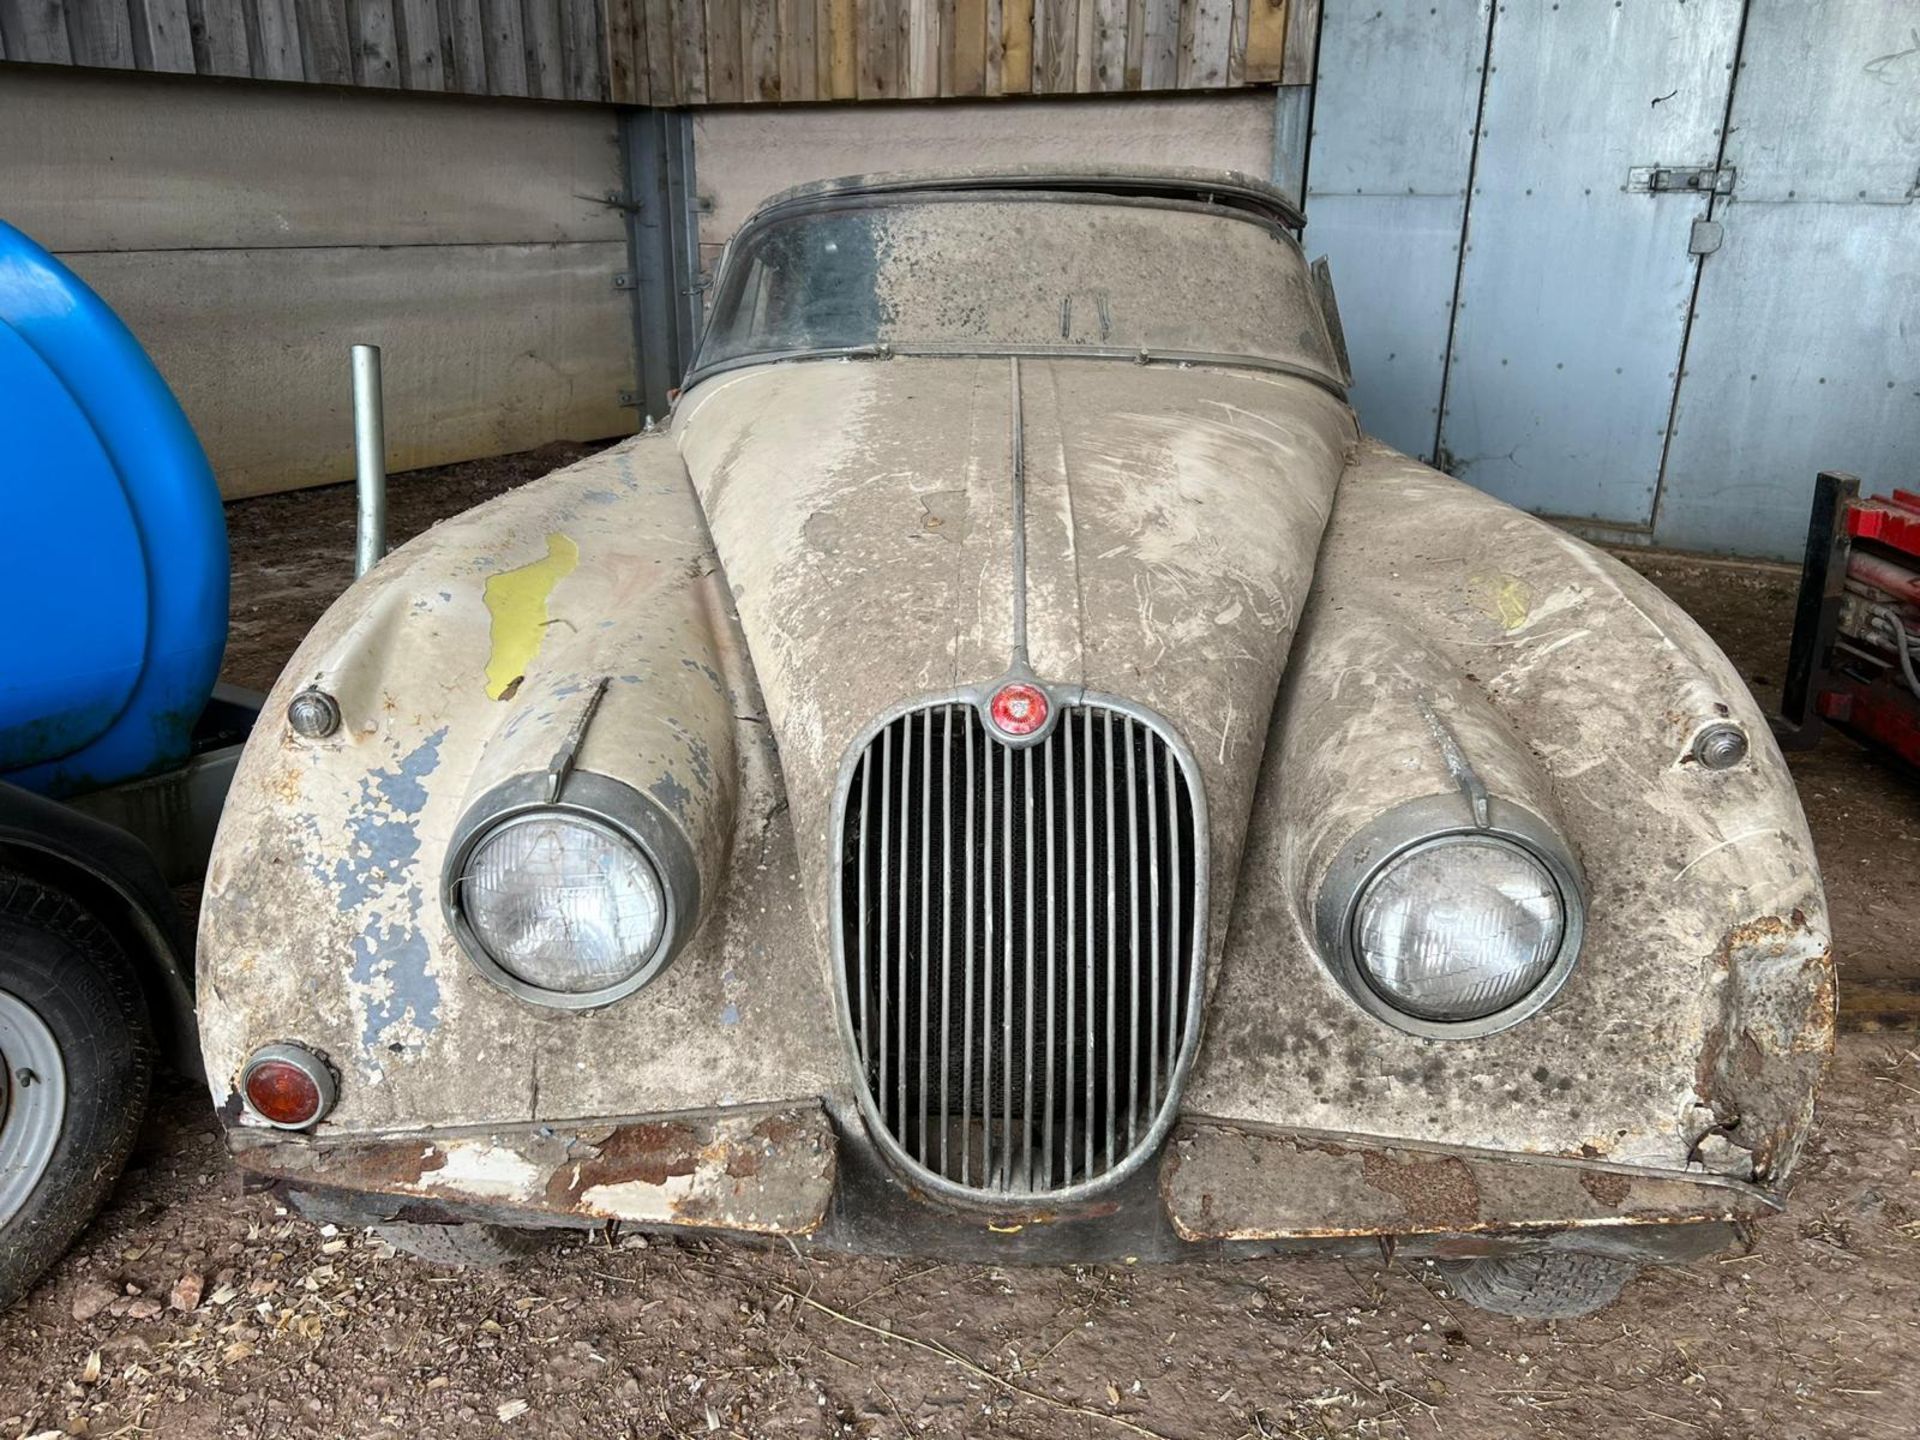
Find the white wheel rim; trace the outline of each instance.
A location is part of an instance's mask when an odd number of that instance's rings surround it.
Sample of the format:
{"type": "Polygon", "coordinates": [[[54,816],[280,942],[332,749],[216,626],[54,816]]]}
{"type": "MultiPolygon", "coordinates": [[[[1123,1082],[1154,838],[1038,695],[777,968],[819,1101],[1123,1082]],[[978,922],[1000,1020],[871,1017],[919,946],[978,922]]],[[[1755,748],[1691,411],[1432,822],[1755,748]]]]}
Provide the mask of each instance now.
{"type": "Polygon", "coordinates": [[[64,1122],[67,1097],[65,1070],[57,1040],[37,1012],[12,993],[0,988],[0,1229],[7,1225],[24,1206],[52,1160],[64,1122]]]}

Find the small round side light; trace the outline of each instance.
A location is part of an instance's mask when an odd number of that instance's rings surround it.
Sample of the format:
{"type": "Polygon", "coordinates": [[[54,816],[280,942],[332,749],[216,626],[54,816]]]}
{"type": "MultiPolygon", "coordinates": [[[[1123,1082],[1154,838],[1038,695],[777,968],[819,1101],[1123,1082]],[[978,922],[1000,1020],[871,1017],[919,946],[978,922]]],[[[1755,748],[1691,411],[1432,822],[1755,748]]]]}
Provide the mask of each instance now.
{"type": "Polygon", "coordinates": [[[1046,724],[1050,709],[1047,696],[1039,687],[1025,682],[1014,682],[1002,686],[990,697],[989,712],[994,726],[1005,735],[1023,737],[1039,732],[1046,724]]]}
{"type": "Polygon", "coordinates": [[[341,710],[335,698],[323,690],[311,687],[298,693],[290,702],[288,708],[288,723],[295,733],[307,739],[318,740],[329,737],[341,727],[341,710]]]}
{"type": "Polygon", "coordinates": [[[301,1131],[318,1123],[333,1107],[338,1094],[331,1071],[317,1056],[297,1045],[273,1044],[258,1049],[247,1061],[240,1076],[240,1091],[246,1107],[255,1117],[276,1128],[301,1131]]]}
{"type": "Polygon", "coordinates": [[[1730,722],[1719,722],[1706,726],[1695,739],[1694,756],[1705,768],[1718,771],[1733,768],[1746,758],[1749,748],[1747,736],[1741,727],[1730,722]]]}

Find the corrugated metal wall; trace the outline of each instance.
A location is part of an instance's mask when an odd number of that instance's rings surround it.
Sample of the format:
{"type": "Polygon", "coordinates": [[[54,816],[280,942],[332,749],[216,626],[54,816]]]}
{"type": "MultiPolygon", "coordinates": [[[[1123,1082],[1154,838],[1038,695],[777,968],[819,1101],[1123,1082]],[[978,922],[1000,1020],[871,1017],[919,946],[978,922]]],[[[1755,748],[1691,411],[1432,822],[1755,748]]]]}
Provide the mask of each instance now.
{"type": "Polygon", "coordinates": [[[1488,0],[1438,0],[1406,8],[1336,0],[1325,6],[1309,164],[1309,241],[1331,254],[1356,373],[1355,400],[1368,429],[1504,498],[1615,540],[1797,559],[1815,472],[1852,468],[1877,490],[1914,483],[1920,425],[1920,6],[1864,0],[1623,0],[1617,5],[1497,5],[1488,0]]]}

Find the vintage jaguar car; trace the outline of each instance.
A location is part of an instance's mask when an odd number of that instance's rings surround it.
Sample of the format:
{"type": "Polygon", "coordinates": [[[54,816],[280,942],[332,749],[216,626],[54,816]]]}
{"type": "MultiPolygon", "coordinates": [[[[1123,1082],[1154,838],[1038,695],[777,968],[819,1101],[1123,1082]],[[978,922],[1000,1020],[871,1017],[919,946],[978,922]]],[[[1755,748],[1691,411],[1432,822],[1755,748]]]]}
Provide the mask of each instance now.
{"type": "Polygon", "coordinates": [[[1584,544],[1360,434],[1329,280],[1300,250],[1301,216],[1270,186],[1231,174],[1016,171],[816,183],[767,202],[730,243],[701,348],[667,424],[447,522],[392,554],[334,605],[291,662],[244,757],[213,858],[200,939],[200,1017],[207,1070],[239,1164],[308,1216],[384,1227],[398,1245],[447,1260],[502,1255],[525,1229],[608,1225],[782,1236],[821,1247],[1029,1261],[1118,1261],[1332,1249],[1443,1260],[1468,1300],[1521,1315],[1577,1314],[1612,1299],[1637,1264],[1714,1253],[1780,1205],[1831,1044],[1833,995],[1823,894],[1797,796],[1756,704],[1719,650],[1646,580],[1584,544]]]}

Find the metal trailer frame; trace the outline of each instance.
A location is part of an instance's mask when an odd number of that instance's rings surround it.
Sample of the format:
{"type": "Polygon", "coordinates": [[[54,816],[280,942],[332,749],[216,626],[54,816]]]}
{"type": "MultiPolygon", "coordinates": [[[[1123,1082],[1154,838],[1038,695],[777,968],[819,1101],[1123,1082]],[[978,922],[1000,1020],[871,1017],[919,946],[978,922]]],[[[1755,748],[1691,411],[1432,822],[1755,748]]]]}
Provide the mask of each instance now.
{"type": "Polygon", "coordinates": [[[1867,656],[1845,640],[1841,627],[1850,572],[1894,569],[1883,556],[1897,556],[1906,569],[1920,572],[1920,495],[1896,490],[1891,499],[1861,498],[1858,477],[1830,470],[1817,476],[1792,638],[1779,710],[1771,722],[1783,750],[1811,749],[1829,727],[1890,756],[1920,777],[1920,699],[1907,684],[1898,656],[1890,664],[1867,656]]]}

